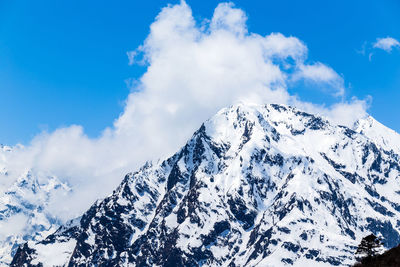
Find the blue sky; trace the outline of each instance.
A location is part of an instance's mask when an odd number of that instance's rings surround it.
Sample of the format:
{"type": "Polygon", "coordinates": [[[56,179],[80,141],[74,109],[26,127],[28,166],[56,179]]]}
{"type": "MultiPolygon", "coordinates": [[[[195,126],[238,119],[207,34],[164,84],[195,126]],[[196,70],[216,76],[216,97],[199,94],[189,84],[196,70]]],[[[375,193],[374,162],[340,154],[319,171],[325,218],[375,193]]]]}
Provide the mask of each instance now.
{"type": "MultiPolygon", "coordinates": [[[[26,144],[42,130],[52,131],[60,127],[75,124],[82,125],[89,136],[98,136],[105,127],[110,126],[123,110],[123,104],[130,91],[125,80],[139,78],[146,70],[145,66],[129,65],[126,53],[137,48],[149,34],[149,27],[161,9],[168,3],[175,4],[179,1],[86,1],[5,1],[0,1],[0,143],[13,145],[18,142],[26,144]]],[[[400,50],[395,48],[389,53],[381,49],[373,49],[372,45],[377,39],[389,36],[400,40],[400,2],[395,0],[379,1],[307,1],[233,1],[239,7],[247,13],[249,31],[263,35],[279,32],[287,36],[295,36],[308,46],[308,60],[324,62],[344,78],[346,89],[345,99],[357,96],[360,100],[372,95],[371,106],[368,111],[378,120],[399,132],[400,124],[398,117],[400,113],[400,50]]],[[[301,99],[317,103],[334,103],[338,98],[306,85],[297,85],[288,89],[290,93],[299,95],[301,99]]],[[[219,1],[188,1],[196,20],[210,18],[219,1]]]]}

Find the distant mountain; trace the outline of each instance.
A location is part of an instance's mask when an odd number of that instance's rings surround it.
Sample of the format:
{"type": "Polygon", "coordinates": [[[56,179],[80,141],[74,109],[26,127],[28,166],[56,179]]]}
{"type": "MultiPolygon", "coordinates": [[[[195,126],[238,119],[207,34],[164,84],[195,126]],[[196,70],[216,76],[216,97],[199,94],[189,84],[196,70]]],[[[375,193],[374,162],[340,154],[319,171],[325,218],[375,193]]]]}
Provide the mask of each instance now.
{"type": "Polygon", "coordinates": [[[119,187],[109,197],[95,203],[80,219],[62,227],[42,240],[29,241],[19,248],[12,262],[12,266],[138,266],[281,266],[285,265],[306,266],[348,266],[355,263],[354,252],[361,238],[371,233],[382,237],[386,247],[391,248],[400,243],[400,146],[400,136],[369,117],[357,122],[353,129],[334,124],[323,118],[283,105],[236,105],[222,110],[200,127],[182,149],[164,161],[146,164],[136,172],[126,175],[119,187]]]}
{"type": "MultiPolygon", "coordinates": [[[[48,202],[50,197],[60,194],[66,194],[71,190],[66,184],[61,182],[56,178],[51,176],[42,177],[40,179],[29,171],[22,171],[23,174],[15,181],[6,187],[6,189],[0,187],[0,223],[0,266],[9,266],[13,256],[17,250],[18,246],[30,240],[40,240],[56,230],[61,224],[48,208],[48,202]]],[[[0,145],[0,177],[2,181],[7,181],[9,174],[6,159],[7,153],[12,153],[13,149],[10,147],[0,145]]]]}

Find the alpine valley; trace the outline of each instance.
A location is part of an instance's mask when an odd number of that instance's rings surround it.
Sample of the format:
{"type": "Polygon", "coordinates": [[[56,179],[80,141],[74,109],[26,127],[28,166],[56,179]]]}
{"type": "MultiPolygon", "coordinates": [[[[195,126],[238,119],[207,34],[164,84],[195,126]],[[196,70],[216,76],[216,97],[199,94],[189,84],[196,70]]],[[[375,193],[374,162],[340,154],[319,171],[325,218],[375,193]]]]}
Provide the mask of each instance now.
{"type": "Polygon", "coordinates": [[[35,214],[29,218],[44,218],[45,224],[31,227],[22,234],[7,237],[1,244],[8,242],[13,249],[2,250],[2,259],[12,261],[11,266],[284,266],[348,266],[355,263],[355,250],[362,238],[371,233],[381,237],[386,248],[396,247],[400,242],[400,136],[370,117],[359,120],[351,128],[335,124],[320,116],[306,113],[285,105],[261,105],[239,104],[222,110],[202,125],[176,154],[163,161],[149,162],[137,171],[127,174],[111,195],[95,203],[81,216],[60,227],[40,204],[28,204],[19,192],[36,190],[43,199],[56,190],[66,192],[70,189],[53,177],[41,186],[28,174],[0,198],[2,219],[13,214],[35,214]]]}

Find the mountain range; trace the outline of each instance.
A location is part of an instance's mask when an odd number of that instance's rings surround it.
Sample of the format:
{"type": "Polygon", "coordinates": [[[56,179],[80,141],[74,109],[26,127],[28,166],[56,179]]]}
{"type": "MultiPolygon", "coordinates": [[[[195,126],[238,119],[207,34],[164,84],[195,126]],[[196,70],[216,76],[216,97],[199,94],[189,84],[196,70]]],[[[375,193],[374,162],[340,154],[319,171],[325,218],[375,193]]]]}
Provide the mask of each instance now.
{"type": "Polygon", "coordinates": [[[111,195],[93,204],[82,216],[62,225],[51,218],[40,205],[47,195],[59,190],[68,192],[69,187],[51,176],[44,185],[29,179],[29,173],[0,198],[2,220],[13,212],[45,217],[45,223],[27,230],[31,237],[18,234],[7,241],[13,248],[2,251],[2,259],[7,260],[13,255],[11,266],[284,266],[348,266],[354,264],[356,247],[363,237],[371,233],[381,237],[386,248],[396,247],[400,242],[400,136],[370,117],[358,120],[353,127],[338,125],[318,115],[310,114],[289,106],[271,104],[265,105],[237,104],[222,110],[201,125],[183,147],[167,159],[147,163],[137,171],[127,174],[111,195]],[[26,203],[18,198],[19,190],[35,191],[36,186],[41,188],[40,198],[31,206],[2,205],[6,203],[26,203]]]}

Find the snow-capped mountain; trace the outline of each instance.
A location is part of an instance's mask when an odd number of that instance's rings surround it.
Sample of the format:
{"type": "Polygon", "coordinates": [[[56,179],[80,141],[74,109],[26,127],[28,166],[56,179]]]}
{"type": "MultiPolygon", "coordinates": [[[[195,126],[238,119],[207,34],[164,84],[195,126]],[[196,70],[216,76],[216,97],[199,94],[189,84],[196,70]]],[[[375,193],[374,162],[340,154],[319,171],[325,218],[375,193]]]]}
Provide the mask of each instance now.
{"type": "Polygon", "coordinates": [[[55,266],[269,266],[293,265],[298,266],[344,266],[354,263],[354,251],[362,237],[370,233],[381,236],[386,247],[393,247],[400,243],[400,157],[399,136],[370,118],[358,121],[353,129],[331,123],[325,119],[284,105],[236,105],[219,112],[200,127],[182,149],[164,161],[148,163],[136,172],[126,175],[119,187],[109,197],[95,203],[80,219],[73,221],[40,241],[29,241],[19,248],[11,266],[55,266]]]}
{"type": "Polygon", "coordinates": [[[50,176],[43,177],[40,179],[30,171],[24,171],[15,181],[9,177],[10,173],[7,167],[7,154],[12,153],[13,148],[0,145],[0,176],[1,182],[6,184],[1,186],[0,205],[0,266],[9,266],[13,256],[17,250],[18,246],[30,240],[40,240],[56,230],[61,224],[48,208],[48,202],[49,198],[56,195],[68,193],[71,189],[64,183],[60,182],[57,178],[50,176]],[[11,179],[11,184],[6,183],[11,179]]]}

